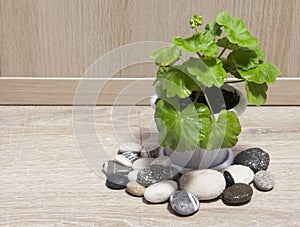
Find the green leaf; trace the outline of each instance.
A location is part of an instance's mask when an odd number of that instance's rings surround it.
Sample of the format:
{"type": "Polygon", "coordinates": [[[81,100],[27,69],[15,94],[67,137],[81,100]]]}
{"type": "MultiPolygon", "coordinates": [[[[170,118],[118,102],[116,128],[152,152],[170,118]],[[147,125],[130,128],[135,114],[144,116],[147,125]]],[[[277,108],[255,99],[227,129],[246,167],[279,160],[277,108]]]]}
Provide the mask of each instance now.
{"type": "Polygon", "coordinates": [[[196,33],[192,36],[187,38],[175,37],[172,42],[174,44],[183,50],[187,52],[200,52],[204,54],[206,56],[217,56],[218,52],[218,48],[216,44],[213,39],[210,38],[201,34],[202,33],[196,33]]]}
{"type": "Polygon", "coordinates": [[[157,78],[163,78],[165,73],[169,70],[169,67],[167,66],[160,66],[157,72],[157,78]]]}
{"type": "Polygon", "coordinates": [[[217,44],[219,47],[223,47],[231,50],[238,50],[240,47],[236,44],[231,43],[226,37],[222,37],[224,38],[218,40],[217,43],[217,44]]]}
{"type": "Polygon", "coordinates": [[[189,74],[195,76],[197,80],[205,86],[210,87],[214,85],[218,87],[222,86],[224,82],[224,79],[228,77],[222,65],[222,62],[218,59],[214,58],[210,59],[201,59],[191,58],[183,64],[186,68],[189,74]]]}
{"type": "Polygon", "coordinates": [[[257,46],[250,48],[246,47],[238,48],[240,49],[234,51],[229,54],[228,59],[229,59],[238,66],[238,68],[242,69],[243,70],[248,70],[252,68],[255,68],[265,56],[265,54],[259,46],[257,46]]]}
{"type": "Polygon", "coordinates": [[[191,103],[182,111],[175,109],[172,105],[167,102],[163,100],[159,100],[156,107],[155,118],[156,123],[159,133],[159,141],[161,146],[166,147],[168,146],[172,149],[180,152],[187,151],[193,151],[197,146],[200,140],[202,140],[207,137],[210,126],[210,112],[207,106],[200,104],[195,104],[191,103]]]}
{"type": "Polygon", "coordinates": [[[259,106],[265,103],[267,98],[267,94],[266,93],[268,89],[268,85],[265,83],[261,84],[257,84],[252,82],[247,82],[246,80],[245,86],[245,90],[246,88],[248,102],[257,106],[259,106]]]}
{"type": "Polygon", "coordinates": [[[259,40],[251,35],[249,31],[247,29],[242,19],[238,18],[232,18],[228,12],[222,12],[217,15],[216,21],[219,25],[223,25],[225,30],[226,31],[228,40],[232,43],[237,44],[244,47],[255,46],[259,40]]]}
{"type": "Polygon", "coordinates": [[[201,33],[202,34],[210,38],[210,39],[214,39],[217,37],[215,36],[220,36],[222,32],[220,25],[218,25],[215,21],[211,21],[213,22],[208,23],[205,28],[201,33]]]}
{"type": "Polygon", "coordinates": [[[169,97],[173,97],[176,95],[180,97],[180,98],[184,98],[189,97],[192,92],[193,91],[198,90],[198,86],[194,79],[195,78],[190,78],[190,76],[186,74],[182,71],[179,69],[175,68],[171,68],[164,74],[164,78],[161,80],[163,89],[166,90],[166,95],[169,99],[169,97]]]}
{"type": "Polygon", "coordinates": [[[204,142],[203,140],[200,144],[202,148],[212,150],[212,149],[225,148],[229,148],[234,146],[238,141],[238,136],[241,132],[241,128],[238,117],[236,116],[235,112],[231,111],[223,110],[219,113],[217,121],[212,121],[210,134],[204,142]]]}
{"type": "Polygon", "coordinates": [[[238,69],[235,63],[234,63],[230,60],[229,59],[221,58],[221,59],[223,66],[223,67],[227,73],[229,73],[235,77],[239,79],[243,79],[240,75],[238,71],[238,69]]]}
{"type": "Polygon", "coordinates": [[[163,47],[153,52],[152,53],[150,57],[153,59],[155,59],[155,63],[160,66],[167,66],[172,64],[177,61],[180,57],[181,53],[179,48],[175,46],[166,46],[168,47],[163,47]]]}
{"type": "Polygon", "coordinates": [[[238,71],[241,76],[241,77],[250,82],[254,82],[258,84],[268,83],[272,83],[276,81],[276,77],[281,74],[281,73],[278,68],[269,62],[265,61],[260,64],[255,68],[246,71],[242,70],[238,70],[238,71]]]}

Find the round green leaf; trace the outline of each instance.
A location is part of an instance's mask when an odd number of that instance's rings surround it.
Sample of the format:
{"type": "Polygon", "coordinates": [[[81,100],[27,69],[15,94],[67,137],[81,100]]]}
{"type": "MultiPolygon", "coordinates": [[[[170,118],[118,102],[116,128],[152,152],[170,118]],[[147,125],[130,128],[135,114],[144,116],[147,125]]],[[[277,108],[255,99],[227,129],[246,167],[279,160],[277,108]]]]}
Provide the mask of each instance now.
{"type": "Polygon", "coordinates": [[[168,47],[163,47],[153,52],[152,53],[150,57],[153,59],[155,59],[155,63],[160,66],[167,66],[172,64],[177,61],[180,57],[180,49],[175,46],[166,46],[168,47]]]}
{"type": "Polygon", "coordinates": [[[245,86],[245,90],[246,88],[248,102],[255,105],[259,106],[265,103],[267,98],[267,94],[266,93],[268,89],[268,85],[265,83],[261,84],[257,84],[253,82],[250,82],[246,81],[245,86]]]}

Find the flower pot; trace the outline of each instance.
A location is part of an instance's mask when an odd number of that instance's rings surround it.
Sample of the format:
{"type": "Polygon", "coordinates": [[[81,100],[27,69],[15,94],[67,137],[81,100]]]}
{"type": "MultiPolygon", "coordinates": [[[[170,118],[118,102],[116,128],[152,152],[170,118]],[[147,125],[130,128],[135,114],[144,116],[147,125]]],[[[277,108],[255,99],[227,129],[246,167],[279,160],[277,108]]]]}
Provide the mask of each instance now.
{"type": "MultiPolygon", "coordinates": [[[[234,154],[230,148],[219,149],[213,150],[205,150],[200,148],[196,148],[196,150],[192,151],[178,152],[174,151],[168,147],[166,147],[161,155],[165,155],[170,157],[172,161],[174,167],[176,167],[180,172],[184,172],[188,170],[195,169],[205,169],[209,168],[218,170],[223,169],[232,164],[234,158],[234,154]]],[[[221,89],[231,92],[235,91],[239,99],[238,103],[232,108],[228,111],[234,111],[239,117],[246,109],[247,105],[247,101],[245,95],[238,89],[233,86],[228,84],[224,84],[221,89]]],[[[156,93],[151,96],[150,104],[154,110],[155,108],[155,104],[157,97],[156,93]]],[[[216,118],[218,117],[218,113],[215,113],[216,118]]]]}

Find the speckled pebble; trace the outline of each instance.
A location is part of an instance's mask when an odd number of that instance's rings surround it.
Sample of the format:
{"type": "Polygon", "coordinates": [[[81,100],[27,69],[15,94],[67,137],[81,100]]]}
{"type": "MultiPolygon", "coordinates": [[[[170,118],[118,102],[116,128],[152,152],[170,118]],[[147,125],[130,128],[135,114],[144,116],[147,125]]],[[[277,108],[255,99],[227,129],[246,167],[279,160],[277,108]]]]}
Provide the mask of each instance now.
{"type": "Polygon", "coordinates": [[[106,182],[106,186],[112,189],[122,189],[126,188],[126,184],[128,183],[128,178],[124,176],[116,174],[112,174],[108,176],[106,182]]]}
{"type": "Polygon", "coordinates": [[[154,158],[141,158],[137,160],[133,163],[132,168],[132,169],[137,170],[139,170],[147,167],[151,165],[150,164],[156,159],[154,158]]]}
{"type": "Polygon", "coordinates": [[[137,176],[137,182],[143,185],[144,186],[149,186],[158,182],[170,179],[174,179],[177,176],[178,172],[175,168],[171,167],[167,167],[159,165],[152,165],[150,166],[140,170],[137,176]]]}
{"type": "Polygon", "coordinates": [[[252,148],[245,150],[236,155],[235,160],[234,158],[234,163],[247,166],[251,168],[253,171],[255,173],[260,170],[267,170],[269,164],[270,158],[268,153],[259,148],[252,148]]]}
{"type": "Polygon", "coordinates": [[[150,185],[152,186],[147,187],[144,193],[144,197],[148,202],[155,203],[161,203],[167,201],[172,193],[176,191],[178,187],[177,182],[170,180],[166,180],[150,185]]]}
{"type": "Polygon", "coordinates": [[[165,156],[161,156],[157,158],[151,162],[151,165],[157,164],[158,165],[166,166],[170,166],[172,163],[171,159],[169,157],[165,156]]]}
{"type": "Polygon", "coordinates": [[[139,143],[131,142],[126,142],[119,145],[119,152],[121,153],[128,152],[132,152],[137,153],[141,152],[142,148],[142,147],[139,143]]]}
{"type": "Polygon", "coordinates": [[[128,180],[131,181],[136,181],[137,179],[137,175],[139,171],[140,170],[134,170],[128,173],[128,180]]]}
{"type": "Polygon", "coordinates": [[[223,193],[223,200],[225,204],[230,205],[242,205],[250,201],[253,194],[253,191],[251,187],[247,184],[241,183],[237,183],[225,189],[223,193]]]}
{"type": "Polygon", "coordinates": [[[274,178],[272,174],[264,170],[263,170],[256,172],[254,179],[254,184],[257,189],[264,191],[268,191],[272,189],[273,189],[275,182],[274,178]]]}
{"type": "Polygon", "coordinates": [[[195,170],[186,172],[181,176],[179,181],[180,187],[181,189],[186,191],[194,195],[200,200],[209,200],[217,198],[224,190],[226,186],[226,182],[221,172],[214,170],[208,169],[205,169],[201,170],[195,170]]]}
{"type": "Polygon", "coordinates": [[[234,183],[243,183],[248,184],[252,182],[254,178],[254,173],[248,166],[240,165],[233,165],[224,169],[223,172],[225,171],[229,172],[232,177],[234,181],[234,183]]]}
{"type": "Polygon", "coordinates": [[[130,194],[134,196],[138,196],[139,197],[143,196],[145,191],[145,187],[141,185],[135,181],[131,181],[127,183],[126,187],[126,191],[130,194]]]}
{"type": "Polygon", "coordinates": [[[200,206],[199,200],[193,195],[192,194],[182,190],[179,190],[170,195],[169,202],[170,206],[174,212],[180,215],[186,216],[191,215],[198,211],[200,206]]]}

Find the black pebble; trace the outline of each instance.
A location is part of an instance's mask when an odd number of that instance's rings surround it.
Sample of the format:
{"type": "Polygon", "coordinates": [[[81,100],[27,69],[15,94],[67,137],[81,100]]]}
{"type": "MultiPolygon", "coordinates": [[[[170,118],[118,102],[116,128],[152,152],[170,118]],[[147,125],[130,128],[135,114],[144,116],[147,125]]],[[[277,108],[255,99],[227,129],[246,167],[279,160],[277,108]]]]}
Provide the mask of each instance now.
{"type": "Polygon", "coordinates": [[[247,184],[241,183],[237,183],[225,189],[223,193],[223,202],[228,205],[242,205],[247,203],[251,200],[253,193],[253,191],[251,187],[247,184]]]}
{"type": "Polygon", "coordinates": [[[226,187],[232,186],[234,184],[234,180],[230,173],[228,171],[224,171],[223,174],[224,177],[226,182],[226,187]]]}
{"type": "Polygon", "coordinates": [[[236,155],[234,162],[236,164],[244,165],[250,167],[254,172],[255,173],[259,171],[260,170],[267,170],[269,164],[270,158],[268,153],[259,148],[252,148],[245,150],[236,155]]]}
{"type": "Polygon", "coordinates": [[[106,181],[106,185],[108,188],[115,189],[122,189],[126,188],[126,186],[128,182],[128,178],[124,176],[116,174],[112,174],[108,176],[106,181]]]}

